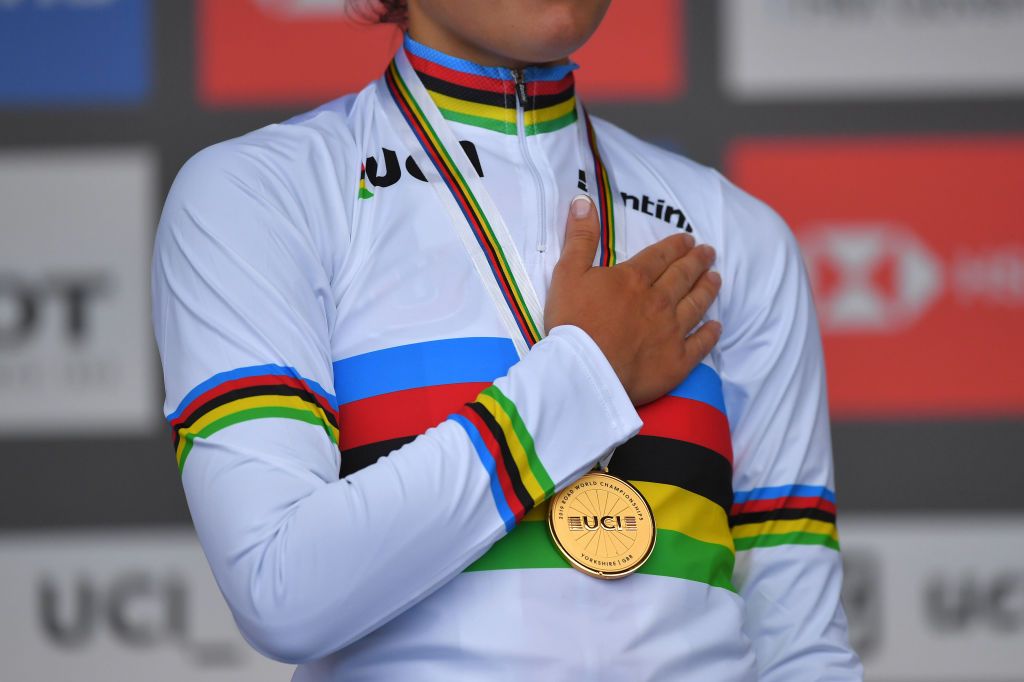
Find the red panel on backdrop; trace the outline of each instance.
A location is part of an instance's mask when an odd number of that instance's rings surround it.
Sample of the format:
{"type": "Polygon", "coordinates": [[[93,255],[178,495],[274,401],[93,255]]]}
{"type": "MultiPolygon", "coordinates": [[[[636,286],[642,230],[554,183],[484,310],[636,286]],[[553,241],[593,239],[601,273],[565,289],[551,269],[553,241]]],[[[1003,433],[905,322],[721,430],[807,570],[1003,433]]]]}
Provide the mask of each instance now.
{"type": "MultiPolygon", "coordinates": [[[[338,11],[327,3],[303,3],[297,0],[198,0],[197,11],[199,100],[211,107],[313,105],[359,89],[380,75],[400,41],[400,33],[392,26],[353,25],[343,20],[338,11]]],[[[579,73],[580,92],[592,99],[670,99],[683,91],[683,3],[678,0],[646,0],[638,12],[636,3],[615,0],[601,28],[575,58],[584,66],[579,73]]]]}
{"type": "Polygon", "coordinates": [[[812,279],[824,337],[831,406],[835,417],[858,418],[1024,415],[1024,213],[1019,208],[1024,179],[1024,138],[1017,137],[741,141],[732,146],[726,163],[735,182],[778,209],[799,237],[812,279]]]}
{"type": "Polygon", "coordinates": [[[293,1],[227,0],[199,0],[197,10],[199,99],[206,106],[233,106],[315,104],[358,90],[380,75],[401,40],[399,30],[392,26],[355,25],[343,20],[336,8],[302,9],[302,3],[293,1]]]}
{"type": "Polygon", "coordinates": [[[602,24],[587,44],[573,58],[582,66],[577,73],[578,86],[582,97],[593,100],[670,100],[682,94],[685,84],[683,58],[684,52],[684,3],[680,0],[645,0],[641,2],[614,0],[602,24]]]}

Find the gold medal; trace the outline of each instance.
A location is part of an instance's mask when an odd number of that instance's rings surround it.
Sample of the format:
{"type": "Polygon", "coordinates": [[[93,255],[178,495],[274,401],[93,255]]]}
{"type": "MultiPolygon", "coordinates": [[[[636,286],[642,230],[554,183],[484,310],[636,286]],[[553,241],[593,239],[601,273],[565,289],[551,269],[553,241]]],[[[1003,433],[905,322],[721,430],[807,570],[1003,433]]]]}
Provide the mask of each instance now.
{"type": "Polygon", "coordinates": [[[651,508],[641,493],[628,482],[605,472],[589,472],[554,496],[549,503],[548,525],[554,544],[574,567],[589,575],[604,579],[617,579],[633,573],[647,560],[653,550],[656,537],[656,528],[651,508]]]}

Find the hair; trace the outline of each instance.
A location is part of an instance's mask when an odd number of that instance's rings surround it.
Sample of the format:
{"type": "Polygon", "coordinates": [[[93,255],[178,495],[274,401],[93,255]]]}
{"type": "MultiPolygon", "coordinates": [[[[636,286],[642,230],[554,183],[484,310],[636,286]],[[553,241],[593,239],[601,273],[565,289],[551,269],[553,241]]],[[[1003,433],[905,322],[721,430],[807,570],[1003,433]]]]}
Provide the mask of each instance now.
{"type": "Polygon", "coordinates": [[[348,17],[354,20],[369,23],[392,23],[403,27],[407,21],[407,9],[406,0],[345,0],[345,12],[348,17]]]}

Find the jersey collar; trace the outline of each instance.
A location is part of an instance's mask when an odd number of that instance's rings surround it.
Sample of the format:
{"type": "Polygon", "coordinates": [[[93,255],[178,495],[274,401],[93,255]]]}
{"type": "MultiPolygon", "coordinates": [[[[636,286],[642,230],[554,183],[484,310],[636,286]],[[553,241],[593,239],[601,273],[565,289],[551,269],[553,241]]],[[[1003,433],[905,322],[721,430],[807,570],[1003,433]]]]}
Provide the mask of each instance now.
{"type": "Polygon", "coordinates": [[[445,119],[509,135],[517,135],[517,107],[522,99],[524,134],[531,135],[555,131],[572,124],[577,119],[573,72],[578,66],[574,63],[551,66],[530,66],[518,71],[504,67],[486,66],[451,56],[417,42],[406,34],[402,45],[412,66],[445,119]]]}

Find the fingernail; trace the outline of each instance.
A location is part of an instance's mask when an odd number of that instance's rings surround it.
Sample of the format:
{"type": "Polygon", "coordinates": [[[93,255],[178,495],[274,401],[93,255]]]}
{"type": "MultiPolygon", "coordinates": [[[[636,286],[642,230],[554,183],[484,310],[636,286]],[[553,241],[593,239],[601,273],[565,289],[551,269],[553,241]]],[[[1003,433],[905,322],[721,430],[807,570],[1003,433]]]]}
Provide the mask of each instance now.
{"type": "Polygon", "coordinates": [[[579,219],[583,219],[590,215],[593,205],[592,201],[588,195],[578,195],[571,201],[570,211],[574,218],[579,219]]]}
{"type": "Polygon", "coordinates": [[[705,244],[700,247],[705,251],[706,258],[709,262],[713,262],[716,256],[715,249],[709,245],[705,244]]]}
{"type": "Polygon", "coordinates": [[[693,236],[687,233],[684,233],[683,236],[688,248],[692,248],[695,244],[695,240],[693,236]]]}
{"type": "Polygon", "coordinates": [[[718,272],[714,271],[709,271],[707,274],[708,280],[715,285],[719,285],[721,282],[721,276],[718,272]]]}

